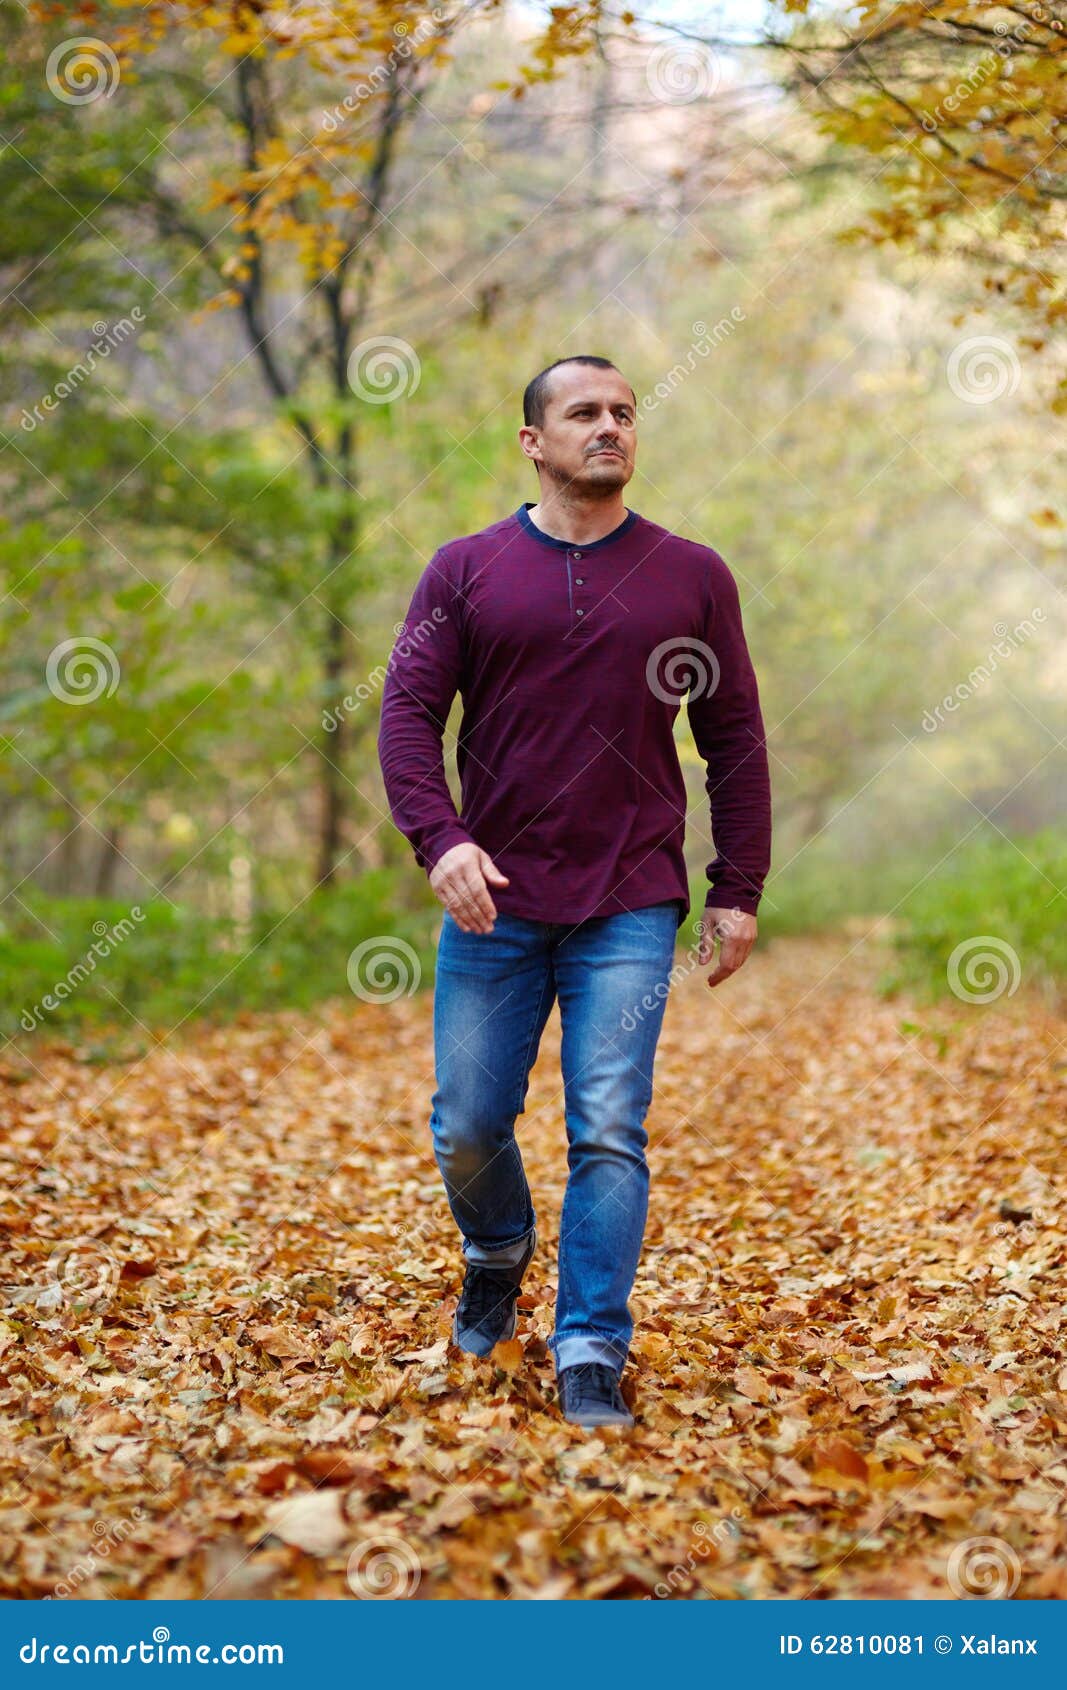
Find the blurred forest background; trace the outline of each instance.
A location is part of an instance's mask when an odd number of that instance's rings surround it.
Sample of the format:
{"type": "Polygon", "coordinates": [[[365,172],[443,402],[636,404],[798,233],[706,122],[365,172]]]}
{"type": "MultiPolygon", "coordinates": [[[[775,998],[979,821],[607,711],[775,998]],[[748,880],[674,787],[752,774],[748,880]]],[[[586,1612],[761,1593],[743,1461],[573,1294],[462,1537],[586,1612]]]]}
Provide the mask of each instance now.
{"type": "MultiPolygon", "coordinates": [[[[626,504],[721,553],[737,576],[770,739],[776,854],[760,917],[762,940],[883,914],[897,944],[890,977],[945,991],[949,953],[972,935],[993,935],[1021,959],[1026,983],[1055,996],[1066,973],[1064,751],[1067,717],[1063,526],[1065,8],[947,5],[784,5],[654,6],[0,4],[0,193],[3,646],[0,967],[4,1041],[46,1028],[140,1041],[189,1019],[347,994],[353,950],[385,936],[429,978],[440,909],[386,810],[375,747],[383,670],[416,579],[439,543],[497,521],[538,490],[516,441],[525,382],[555,357],[591,351],[617,361],[640,400],[638,468],[626,504]]],[[[682,710],[677,733],[691,794],[688,846],[696,908],[713,846],[701,767],[682,710]]]]}

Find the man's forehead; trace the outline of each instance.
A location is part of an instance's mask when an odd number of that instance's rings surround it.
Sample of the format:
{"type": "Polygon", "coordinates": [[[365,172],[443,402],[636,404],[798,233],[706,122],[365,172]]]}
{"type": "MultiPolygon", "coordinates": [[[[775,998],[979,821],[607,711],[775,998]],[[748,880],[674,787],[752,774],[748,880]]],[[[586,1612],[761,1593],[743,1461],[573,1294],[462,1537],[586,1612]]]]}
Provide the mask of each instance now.
{"type": "Polygon", "coordinates": [[[616,398],[627,403],[633,403],[630,385],[616,372],[582,366],[564,367],[552,372],[549,402],[567,405],[583,402],[599,402],[606,398],[616,398]]]}

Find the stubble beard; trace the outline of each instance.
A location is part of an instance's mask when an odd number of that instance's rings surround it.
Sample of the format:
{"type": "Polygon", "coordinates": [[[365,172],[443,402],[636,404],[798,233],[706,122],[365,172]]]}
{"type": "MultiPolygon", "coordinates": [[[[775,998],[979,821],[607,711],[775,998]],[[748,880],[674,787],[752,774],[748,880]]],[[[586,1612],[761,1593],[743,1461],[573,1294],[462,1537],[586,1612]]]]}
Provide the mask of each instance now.
{"type": "Polygon", "coordinates": [[[568,473],[560,464],[546,459],[541,460],[544,473],[543,493],[551,490],[560,494],[577,493],[587,497],[611,498],[628,482],[630,466],[624,457],[606,457],[603,464],[595,467],[592,454],[585,456],[577,474],[568,473]],[[608,470],[614,470],[618,474],[610,475],[608,470]]]}

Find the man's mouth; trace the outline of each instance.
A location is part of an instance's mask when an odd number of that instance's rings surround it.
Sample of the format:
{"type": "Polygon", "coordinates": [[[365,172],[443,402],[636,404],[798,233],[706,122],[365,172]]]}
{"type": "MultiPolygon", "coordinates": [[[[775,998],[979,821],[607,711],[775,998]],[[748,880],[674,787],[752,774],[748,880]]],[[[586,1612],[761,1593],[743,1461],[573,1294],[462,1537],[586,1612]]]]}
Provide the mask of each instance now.
{"type": "Polygon", "coordinates": [[[592,454],[590,455],[611,455],[622,458],[623,454],[615,449],[600,449],[592,454]]]}

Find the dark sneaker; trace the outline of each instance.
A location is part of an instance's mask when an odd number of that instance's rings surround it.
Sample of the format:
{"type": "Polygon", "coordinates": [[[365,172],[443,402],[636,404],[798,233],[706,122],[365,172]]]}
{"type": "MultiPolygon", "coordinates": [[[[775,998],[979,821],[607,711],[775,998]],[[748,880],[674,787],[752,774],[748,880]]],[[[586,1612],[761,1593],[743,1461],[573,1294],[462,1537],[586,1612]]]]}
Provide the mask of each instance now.
{"type": "Polygon", "coordinates": [[[496,1344],[514,1336],[517,1324],[516,1303],[521,1287],[521,1279],[536,1247],[535,1231],[520,1262],[513,1267],[496,1269],[472,1263],[467,1263],[463,1287],[453,1322],[453,1341],[467,1353],[480,1357],[488,1356],[496,1344]]]}
{"type": "Polygon", "coordinates": [[[636,1423],[619,1389],[619,1378],[614,1368],[605,1364],[582,1363],[563,1368],[558,1377],[559,1400],[564,1419],[570,1423],[582,1426],[618,1426],[631,1427],[636,1423]]]}

